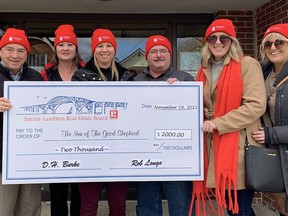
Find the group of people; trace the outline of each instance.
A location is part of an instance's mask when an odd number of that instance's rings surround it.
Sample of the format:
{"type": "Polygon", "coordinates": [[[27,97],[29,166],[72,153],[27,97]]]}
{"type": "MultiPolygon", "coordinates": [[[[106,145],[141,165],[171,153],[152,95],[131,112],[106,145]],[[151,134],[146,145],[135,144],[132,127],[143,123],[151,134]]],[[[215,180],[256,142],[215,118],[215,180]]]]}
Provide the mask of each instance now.
{"type": "MultiPolygon", "coordinates": [[[[204,136],[204,181],[171,181],[137,182],[137,201],[136,212],[138,216],[162,216],[162,194],[164,193],[167,199],[170,216],[206,215],[205,205],[200,203],[214,194],[221,215],[226,208],[228,215],[251,216],[256,215],[251,207],[254,191],[245,188],[244,149],[246,137],[250,143],[257,145],[269,144],[279,146],[284,178],[288,175],[286,153],[288,149],[288,126],[288,115],[284,105],[288,103],[288,84],[284,83],[274,91],[275,86],[288,75],[288,24],[279,24],[269,27],[265,33],[260,49],[262,68],[260,63],[252,57],[244,56],[242,49],[236,35],[235,27],[230,19],[216,19],[206,30],[202,52],[201,66],[195,80],[203,82],[204,122],[200,126],[204,136]],[[262,116],[266,125],[263,125],[260,120],[262,116]]],[[[109,29],[96,29],[93,33],[91,40],[91,47],[92,57],[86,64],[82,61],[78,52],[78,41],[72,25],[60,25],[55,32],[54,46],[55,50],[54,61],[44,66],[44,70],[40,73],[28,67],[26,62],[30,49],[29,41],[23,30],[12,28],[7,29],[0,41],[0,113],[0,121],[3,122],[3,112],[12,108],[13,103],[3,96],[3,86],[5,81],[164,81],[171,83],[178,81],[195,81],[190,74],[174,69],[171,64],[172,52],[171,44],[166,37],[159,35],[153,35],[148,38],[146,44],[146,58],[148,65],[143,72],[137,75],[122,66],[114,60],[117,49],[116,38],[109,29]]],[[[51,216],[68,216],[67,200],[69,186],[71,190],[71,199],[70,216],[96,216],[103,184],[106,188],[110,216],[125,216],[126,206],[127,182],[114,182],[104,183],[89,182],[85,183],[54,183],[49,185],[51,202],[51,216]]],[[[2,185],[2,145],[0,145],[1,152],[0,159],[1,166],[0,183],[0,216],[41,216],[41,189],[39,184],[7,185],[2,185]]],[[[0,130],[0,137],[2,142],[3,131],[0,130]]],[[[288,180],[285,184],[288,188],[288,180]]]]}

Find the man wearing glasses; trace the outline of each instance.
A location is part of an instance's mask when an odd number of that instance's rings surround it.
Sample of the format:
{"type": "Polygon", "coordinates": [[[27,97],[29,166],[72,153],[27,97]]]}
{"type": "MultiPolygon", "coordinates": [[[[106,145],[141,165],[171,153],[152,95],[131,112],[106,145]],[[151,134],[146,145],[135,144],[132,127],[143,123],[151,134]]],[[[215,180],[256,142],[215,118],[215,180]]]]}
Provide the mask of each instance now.
{"type": "MultiPolygon", "coordinates": [[[[137,216],[162,216],[162,197],[163,191],[166,196],[168,202],[169,212],[169,216],[180,216],[188,215],[191,199],[192,184],[191,181],[158,181],[154,182],[138,182],[138,189],[137,204],[136,208],[137,216]]],[[[194,78],[189,74],[185,72],[176,70],[171,66],[172,48],[168,39],[160,35],[154,35],[149,37],[146,43],[146,58],[148,65],[144,70],[145,71],[135,77],[135,81],[166,81],[170,83],[177,81],[194,81],[194,78]]]]}

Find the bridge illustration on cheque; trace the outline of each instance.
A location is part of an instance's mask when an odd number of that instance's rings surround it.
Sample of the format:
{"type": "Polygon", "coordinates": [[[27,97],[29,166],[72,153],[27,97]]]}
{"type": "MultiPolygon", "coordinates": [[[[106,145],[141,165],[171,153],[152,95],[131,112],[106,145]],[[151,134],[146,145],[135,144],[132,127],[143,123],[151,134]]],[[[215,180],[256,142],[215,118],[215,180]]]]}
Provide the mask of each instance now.
{"type": "Polygon", "coordinates": [[[32,114],[74,114],[80,115],[85,114],[92,114],[101,115],[106,114],[106,110],[115,110],[119,108],[127,109],[128,102],[104,102],[92,101],[88,99],[80,97],[62,96],[58,96],[53,98],[48,102],[46,104],[42,104],[19,107],[27,114],[29,113],[32,114]]]}

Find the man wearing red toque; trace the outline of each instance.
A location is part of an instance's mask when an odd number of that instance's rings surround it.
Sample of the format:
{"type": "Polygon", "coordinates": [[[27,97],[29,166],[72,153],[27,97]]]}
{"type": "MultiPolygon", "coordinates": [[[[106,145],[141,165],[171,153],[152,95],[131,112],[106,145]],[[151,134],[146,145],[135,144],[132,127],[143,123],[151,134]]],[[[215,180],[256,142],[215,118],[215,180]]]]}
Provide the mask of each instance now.
{"type": "MultiPolygon", "coordinates": [[[[5,81],[43,81],[42,76],[36,71],[28,67],[26,62],[28,54],[30,50],[30,44],[23,30],[12,28],[8,28],[2,37],[0,43],[0,57],[1,55],[0,70],[0,125],[3,125],[3,112],[4,112],[12,108],[11,102],[7,99],[3,97],[3,87],[5,81]]],[[[2,143],[0,146],[0,167],[1,171],[0,176],[0,216],[40,216],[41,212],[41,188],[39,184],[7,185],[2,185],[2,143]]],[[[0,141],[3,142],[3,127],[0,128],[0,141]]]]}
{"type": "MultiPolygon", "coordinates": [[[[192,185],[191,181],[157,181],[153,182],[138,182],[137,207],[136,206],[137,216],[162,216],[162,193],[164,192],[168,201],[169,215],[172,216],[183,216],[188,215],[191,199],[192,185]]],[[[146,43],[146,58],[149,66],[140,74],[135,77],[135,81],[166,81],[170,83],[177,81],[194,81],[194,78],[189,74],[185,72],[176,70],[171,66],[172,47],[168,39],[160,35],[154,35],[149,37],[146,43]]]]}

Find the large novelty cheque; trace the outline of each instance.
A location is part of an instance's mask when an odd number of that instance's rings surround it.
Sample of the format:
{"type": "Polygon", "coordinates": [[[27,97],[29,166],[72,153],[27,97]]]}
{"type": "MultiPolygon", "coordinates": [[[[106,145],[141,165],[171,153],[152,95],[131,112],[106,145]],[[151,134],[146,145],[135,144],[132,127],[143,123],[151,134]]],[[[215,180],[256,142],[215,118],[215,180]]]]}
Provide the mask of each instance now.
{"type": "Polygon", "coordinates": [[[60,82],[5,82],[4,94],[11,102],[14,108],[4,113],[3,162],[2,180],[4,184],[70,182],[146,181],[197,180],[203,180],[203,147],[202,134],[200,127],[202,120],[202,84],[197,82],[178,82],[171,84],[164,82],[60,82]]]}

